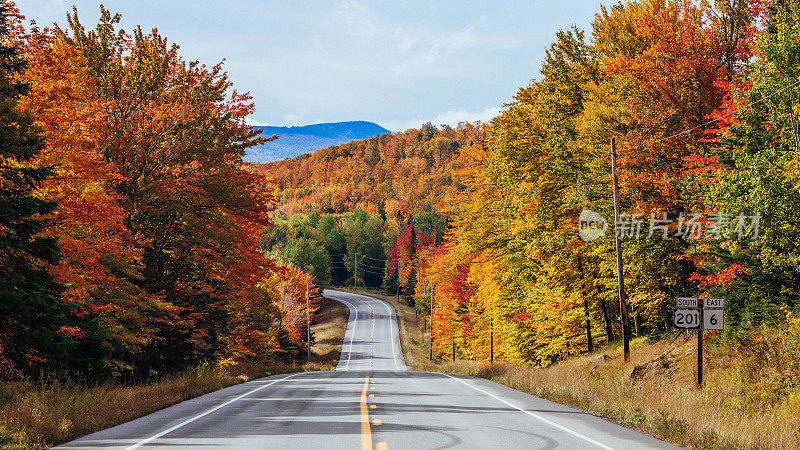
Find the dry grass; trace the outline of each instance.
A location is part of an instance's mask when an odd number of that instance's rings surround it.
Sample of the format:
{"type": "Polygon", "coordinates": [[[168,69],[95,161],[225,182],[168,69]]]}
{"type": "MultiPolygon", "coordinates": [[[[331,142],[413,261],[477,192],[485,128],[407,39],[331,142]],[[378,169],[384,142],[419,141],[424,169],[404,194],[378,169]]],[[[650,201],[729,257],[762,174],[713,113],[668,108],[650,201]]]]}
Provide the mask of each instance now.
{"type": "Polygon", "coordinates": [[[69,382],[53,382],[37,386],[21,383],[6,383],[0,386],[0,448],[38,449],[52,446],[141,417],[182,401],[253,379],[276,374],[303,371],[332,370],[337,364],[349,310],[338,302],[332,302],[329,315],[328,305],[324,304],[319,322],[312,327],[318,343],[313,349],[312,362],[301,366],[285,364],[247,365],[220,370],[203,367],[143,384],[132,385],[104,384],[91,387],[69,382]]]}
{"type": "Polygon", "coordinates": [[[217,390],[264,376],[301,371],[318,370],[318,365],[297,366],[280,364],[242,366],[223,370],[215,370],[203,367],[143,384],[131,385],[105,384],[89,387],[70,382],[54,382],[38,386],[3,384],[0,408],[0,448],[46,448],[141,417],[177,403],[217,390]]]}
{"type": "Polygon", "coordinates": [[[340,356],[343,339],[347,324],[349,313],[349,309],[341,303],[326,298],[321,302],[319,322],[312,325],[312,332],[315,338],[315,343],[312,348],[312,362],[322,364],[330,365],[332,370],[338,362],[340,356]]]}
{"type": "Polygon", "coordinates": [[[679,338],[671,344],[668,340],[640,344],[633,349],[630,362],[626,363],[618,349],[609,349],[589,355],[572,358],[549,368],[494,365],[466,361],[448,362],[420,367],[425,370],[461,373],[486,378],[525,392],[585,410],[667,441],[689,448],[800,448],[800,418],[796,410],[778,405],[772,408],[756,407],[752,404],[754,393],[749,391],[752,385],[742,380],[734,362],[725,354],[716,354],[707,360],[705,372],[706,385],[702,390],[696,386],[696,340],[679,338]],[[631,377],[637,365],[639,374],[631,377]]]}

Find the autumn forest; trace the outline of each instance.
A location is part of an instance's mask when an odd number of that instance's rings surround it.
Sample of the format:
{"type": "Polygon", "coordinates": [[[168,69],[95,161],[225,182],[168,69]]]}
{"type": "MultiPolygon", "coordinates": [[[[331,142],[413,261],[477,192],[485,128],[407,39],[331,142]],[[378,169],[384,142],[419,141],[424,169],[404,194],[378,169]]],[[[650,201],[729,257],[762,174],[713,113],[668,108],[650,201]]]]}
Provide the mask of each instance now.
{"type": "Polygon", "coordinates": [[[140,380],[204,364],[223,367],[256,361],[290,361],[306,353],[307,316],[316,316],[320,286],[360,286],[399,296],[431,321],[435,352],[461,359],[488,361],[491,332],[497,361],[546,366],[622,338],[613,233],[622,233],[626,299],[634,336],[658,336],[670,330],[676,296],[720,296],[727,299],[727,327],[710,338],[753,347],[779,329],[797,333],[797,297],[800,290],[800,130],[797,103],[800,81],[800,1],[729,1],[626,0],[598,11],[589,29],[568,28],[555,35],[541,68],[490,123],[434,124],[323,149],[291,159],[263,164],[244,163],[245,151],[270,139],[244,123],[254,106],[251,96],[236,91],[222,66],[183,60],[179,48],[156,30],[120,30],[120,17],[102,8],[99,24],[85,25],[74,10],[66,29],[30,26],[11,2],[3,2],[0,36],[0,375],[9,379],[40,377],[47,373],[92,380],[140,380]],[[610,229],[599,239],[582,239],[577,230],[584,209],[610,220],[610,229]],[[612,137],[617,143],[621,212],[629,227],[614,221],[609,150],[612,137]]]}
{"type": "Polygon", "coordinates": [[[632,337],[658,336],[671,330],[674,301],[679,296],[721,296],[727,300],[726,331],[711,334],[710,339],[735,344],[744,353],[765,346],[782,351],[775,328],[795,334],[798,285],[798,166],[797,87],[800,82],[800,2],[623,1],[596,14],[590,30],[567,29],[557,33],[537,78],[525,85],[492,123],[463,123],[457,128],[427,124],[420,129],[354,142],[254,168],[277,182],[279,205],[262,245],[267,253],[307,269],[320,281],[352,285],[357,263],[358,285],[381,288],[389,295],[399,294],[422,315],[432,315],[433,346],[440,357],[488,361],[493,334],[496,360],[544,366],[622,339],[613,232],[622,234],[626,297],[632,337]],[[605,237],[585,242],[578,234],[579,215],[587,209],[611,221],[605,237]],[[617,139],[621,220],[615,227],[611,187],[610,139],[617,139]]]}

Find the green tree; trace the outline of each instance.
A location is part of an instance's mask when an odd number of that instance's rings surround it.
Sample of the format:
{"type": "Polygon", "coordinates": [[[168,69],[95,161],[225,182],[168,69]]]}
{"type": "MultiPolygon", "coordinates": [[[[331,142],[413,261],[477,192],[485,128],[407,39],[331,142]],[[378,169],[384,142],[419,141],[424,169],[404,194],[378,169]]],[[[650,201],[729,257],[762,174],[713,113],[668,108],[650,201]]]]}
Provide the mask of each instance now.
{"type": "MultiPolygon", "coordinates": [[[[48,223],[42,216],[54,211],[55,204],[40,199],[33,195],[35,187],[52,173],[48,167],[33,167],[27,163],[41,151],[43,144],[30,116],[21,113],[16,109],[19,98],[28,91],[28,87],[14,79],[24,69],[25,63],[15,46],[1,45],[0,50],[0,368],[7,373],[36,373],[37,368],[52,367],[65,361],[67,352],[76,346],[84,331],[70,326],[68,319],[73,307],[62,300],[60,294],[62,290],[47,270],[47,265],[58,263],[60,253],[55,239],[41,236],[48,223]]],[[[0,41],[7,42],[8,28],[7,8],[0,3],[0,41]]]]}

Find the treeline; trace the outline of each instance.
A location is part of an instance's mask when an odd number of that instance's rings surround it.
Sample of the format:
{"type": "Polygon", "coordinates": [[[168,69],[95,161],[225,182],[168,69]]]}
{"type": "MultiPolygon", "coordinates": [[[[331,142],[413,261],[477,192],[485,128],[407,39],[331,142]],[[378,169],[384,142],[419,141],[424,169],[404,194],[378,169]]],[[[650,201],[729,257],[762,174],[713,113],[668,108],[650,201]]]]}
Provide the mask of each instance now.
{"type": "Polygon", "coordinates": [[[404,248],[404,256],[408,253],[406,244],[416,239],[413,235],[425,236],[421,242],[433,244],[442,242],[446,223],[444,218],[428,203],[407,216],[389,217],[376,213],[369,213],[361,209],[340,214],[322,214],[316,211],[309,214],[276,215],[275,226],[267,229],[261,242],[263,251],[273,258],[289,262],[313,275],[318,282],[339,286],[355,286],[371,288],[384,288],[388,294],[396,294],[399,267],[401,290],[412,303],[416,277],[409,275],[417,271],[417,260],[407,257],[401,260],[397,258],[399,249],[404,248]]]}
{"type": "Polygon", "coordinates": [[[407,242],[418,234],[428,241],[440,244],[443,240],[447,219],[438,211],[466,187],[459,182],[458,174],[467,169],[486,144],[484,125],[463,123],[455,128],[444,125],[440,127],[427,123],[420,128],[348,143],[323,149],[291,159],[252,166],[251,170],[269,176],[279,188],[275,226],[265,231],[261,247],[268,255],[292,263],[314,275],[317,280],[337,286],[383,287],[389,293],[396,293],[398,280],[407,299],[413,303],[418,262],[412,258],[397,259],[398,242],[407,242]]]}
{"type": "MultiPolygon", "coordinates": [[[[622,333],[617,289],[614,232],[622,236],[625,285],[632,332],[641,336],[669,331],[676,296],[722,296],[727,302],[725,337],[744,343],[759,338],[796,312],[800,284],[797,212],[800,205],[796,170],[800,147],[796,116],[799,67],[800,1],[777,2],[628,0],[600,10],[587,33],[577,28],[561,31],[548,51],[539,79],[519,90],[510,106],[490,124],[488,148],[462,179],[467,188],[447,210],[452,221],[444,245],[426,247],[420,259],[423,284],[434,287],[434,336],[438,352],[449,355],[455,345],[457,357],[488,359],[490,330],[494,330],[496,359],[545,365],[588,349],[587,327],[595,345],[619,340],[622,333]],[[621,221],[615,223],[612,205],[609,149],[611,137],[618,141],[621,221]],[[579,219],[597,218],[593,211],[609,221],[604,238],[578,237],[579,219]]],[[[430,304],[430,295],[417,300],[430,304]]]]}
{"type": "Polygon", "coordinates": [[[245,149],[265,141],[243,121],[254,108],[249,96],[235,92],[222,67],[183,61],[178,48],[155,30],[147,33],[138,28],[131,33],[118,29],[119,17],[102,8],[100,22],[93,30],[84,27],[74,9],[66,29],[24,28],[22,16],[11,1],[0,4],[0,172],[0,372],[5,378],[75,373],[88,380],[110,377],[143,378],[203,363],[225,365],[290,357],[305,348],[305,287],[314,279],[294,266],[265,257],[258,245],[264,228],[272,225],[268,215],[275,205],[275,190],[266,178],[245,169],[242,159],[245,149]]]}
{"type": "Polygon", "coordinates": [[[300,213],[340,214],[358,209],[392,219],[407,220],[413,212],[426,204],[435,205],[459,192],[464,186],[457,181],[456,174],[470,165],[470,154],[486,145],[483,125],[462,123],[456,128],[445,126],[439,128],[429,123],[419,128],[396,134],[388,134],[327,148],[291,159],[253,166],[256,172],[265,174],[274,179],[279,188],[280,211],[288,215],[300,213]]]}

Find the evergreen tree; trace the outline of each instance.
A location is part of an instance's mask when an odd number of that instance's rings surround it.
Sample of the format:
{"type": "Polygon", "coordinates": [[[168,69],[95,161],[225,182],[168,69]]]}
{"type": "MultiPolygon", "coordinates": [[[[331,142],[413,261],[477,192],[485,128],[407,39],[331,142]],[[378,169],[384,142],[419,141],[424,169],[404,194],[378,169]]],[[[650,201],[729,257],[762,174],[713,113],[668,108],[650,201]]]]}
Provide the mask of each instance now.
{"type": "MultiPolygon", "coordinates": [[[[0,45],[0,366],[6,374],[31,373],[45,365],[52,367],[66,356],[70,347],[78,342],[71,337],[81,331],[67,326],[67,315],[72,307],[61,299],[61,288],[47,270],[47,265],[57,263],[61,254],[54,239],[41,236],[47,224],[42,216],[54,211],[55,204],[38,198],[32,194],[37,185],[51,174],[51,168],[31,166],[30,161],[43,149],[43,143],[30,116],[17,111],[18,99],[28,91],[28,86],[15,80],[26,66],[15,46],[0,45]]],[[[5,41],[8,33],[6,4],[0,4],[0,40],[5,41]]]]}

